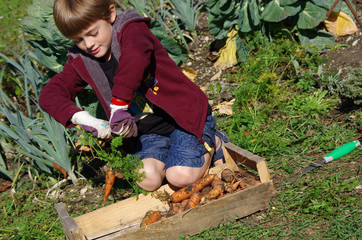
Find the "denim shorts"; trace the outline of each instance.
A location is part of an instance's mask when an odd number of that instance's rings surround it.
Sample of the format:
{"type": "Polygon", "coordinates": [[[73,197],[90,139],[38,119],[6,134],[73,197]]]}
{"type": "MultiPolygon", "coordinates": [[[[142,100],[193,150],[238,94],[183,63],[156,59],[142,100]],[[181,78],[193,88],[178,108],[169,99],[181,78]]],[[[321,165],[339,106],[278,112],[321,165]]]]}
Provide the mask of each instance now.
{"type": "MultiPolygon", "coordinates": [[[[208,152],[204,144],[199,141],[196,136],[180,128],[176,128],[173,132],[168,135],[164,136],[156,134],[145,134],[140,137],[137,147],[136,154],[140,155],[141,160],[148,158],[154,158],[161,161],[165,164],[165,168],[167,169],[174,166],[201,167],[204,163],[204,154],[208,152]]],[[[215,147],[215,129],[216,123],[211,114],[206,119],[204,127],[202,139],[211,147],[215,147]]]]}

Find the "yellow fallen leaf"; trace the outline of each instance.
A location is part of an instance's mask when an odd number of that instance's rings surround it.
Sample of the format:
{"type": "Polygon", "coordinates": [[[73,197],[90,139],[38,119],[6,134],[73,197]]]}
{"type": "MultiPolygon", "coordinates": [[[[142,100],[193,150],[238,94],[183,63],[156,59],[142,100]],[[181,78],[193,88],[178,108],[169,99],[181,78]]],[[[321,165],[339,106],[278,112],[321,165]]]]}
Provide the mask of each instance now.
{"type": "Polygon", "coordinates": [[[218,56],[219,56],[217,60],[214,65],[215,68],[219,70],[224,70],[233,66],[237,64],[238,62],[236,52],[237,54],[237,42],[236,44],[237,37],[236,39],[237,34],[237,30],[233,29],[227,35],[228,38],[224,47],[219,50],[218,56]]]}
{"type": "Polygon", "coordinates": [[[342,12],[332,12],[329,16],[327,20],[324,21],[325,26],[327,30],[328,31],[336,34],[339,36],[343,36],[355,33],[358,29],[352,18],[346,14],[342,12]]]}
{"type": "Polygon", "coordinates": [[[197,76],[197,72],[191,68],[181,68],[182,72],[192,81],[194,81],[197,76]]]}
{"type": "Polygon", "coordinates": [[[235,99],[232,100],[228,102],[223,102],[213,107],[213,111],[216,111],[220,113],[221,114],[232,115],[233,111],[232,110],[232,106],[235,101],[235,99]]]}

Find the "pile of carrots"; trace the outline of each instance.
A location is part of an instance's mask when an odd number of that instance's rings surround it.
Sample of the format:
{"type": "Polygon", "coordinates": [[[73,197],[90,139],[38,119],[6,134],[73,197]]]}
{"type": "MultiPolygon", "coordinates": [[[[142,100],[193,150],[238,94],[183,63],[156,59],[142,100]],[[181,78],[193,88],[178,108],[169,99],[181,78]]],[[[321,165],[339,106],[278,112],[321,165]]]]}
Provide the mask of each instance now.
{"type": "Polygon", "coordinates": [[[148,211],[142,221],[140,227],[145,226],[160,220],[177,214],[188,210],[198,205],[203,204],[215,199],[218,199],[224,196],[247,188],[258,184],[261,182],[253,178],[253,180],[237,171],[233,171],[225,167],[221,174],[221,178],[214,174],[210,174],[206,175],[194,183],[182,188],[175,192],[170,197],[169,204],[170,208],[167,212],[153,211],[148,211]]]}

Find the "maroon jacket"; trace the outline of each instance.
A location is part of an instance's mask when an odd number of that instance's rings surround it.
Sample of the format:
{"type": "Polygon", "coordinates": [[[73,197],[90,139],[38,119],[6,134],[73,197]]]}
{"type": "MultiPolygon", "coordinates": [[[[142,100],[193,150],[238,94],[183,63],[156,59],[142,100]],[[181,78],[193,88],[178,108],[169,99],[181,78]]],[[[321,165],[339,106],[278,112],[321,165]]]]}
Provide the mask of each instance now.
{"type": "Polygon", "coordinates": [[[160,107],[176,120],[178,125],[197,136],[200,142],[208,109],[208,99],[198,86],[188,79],[169,56],[158,39],[152,34],[149,28],[150,19],[142,17],[132,9],[118,14],[113,27],[112,52],[119,61],[119,65],[114,78],[114,88],[110,89],[105,75],[96,60],[83,52],[75,46],[69,49],[67,62],[61,72],[53,77],[42,90],[39,100],[40,106],[60,123],[69,128],[75,126],[69,121],[75,112],[82,111],[74,104],[74,99],[81,90],[89,84],[94,90],[109,119],[110,111],[109,105],[111,101],[112,95],[125,100],[132,100],[135,90],[140,89],[151,102],[160,107]]]}

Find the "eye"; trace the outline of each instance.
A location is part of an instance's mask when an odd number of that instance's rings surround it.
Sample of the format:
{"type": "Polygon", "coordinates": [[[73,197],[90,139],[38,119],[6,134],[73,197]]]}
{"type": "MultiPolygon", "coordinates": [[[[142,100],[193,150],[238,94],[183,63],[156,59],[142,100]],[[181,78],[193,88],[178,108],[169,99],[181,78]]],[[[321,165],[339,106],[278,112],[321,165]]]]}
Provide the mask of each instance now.
{"type": "Polygon", "coordinates": [[[77,39],[73,40],[74,43],[77,44],[81,43],[82,39],[77,39]]]}
{"type": "Polygon", "coordinates": [[[91,32],[90,35],[90,36],[94,36],[93,37],[97,35],[98,33],[98,31],[93,31],[95,32],[91,32]]]}

